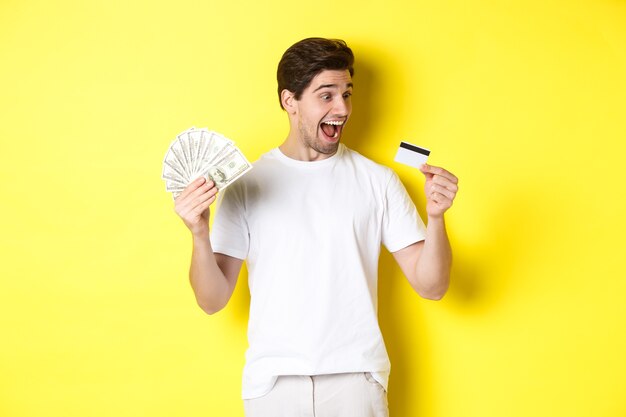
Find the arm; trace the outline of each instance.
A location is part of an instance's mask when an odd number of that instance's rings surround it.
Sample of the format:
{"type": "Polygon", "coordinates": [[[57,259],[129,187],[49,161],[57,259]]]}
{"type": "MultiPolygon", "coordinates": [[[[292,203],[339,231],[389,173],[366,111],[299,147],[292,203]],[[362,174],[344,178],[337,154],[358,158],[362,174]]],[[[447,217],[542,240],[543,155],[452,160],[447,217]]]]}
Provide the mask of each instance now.
{"type": "Polygon", "coordinates": [[[425,193],[426,191],[428,221],[425,240],[411,245],[393,253],[394,257],[413,288],[421,296],[428,299],[437,300],[441,299],[448,289],[452,257],[452,254],[445,226],[444,213],[450,208],[458,190],[458,179],[452,174],[441,168],[427,165],[423,165],[421,171],[426,176],[425,193]]]}
{"type": "Polygon", "coordinates": [[[189,277],[198,305],[208,314],[212,314],[220,310],[225,306],[232,295],[242,264],[242,260],[222,254],[214,253],[210,243],[208,222],[210,214],[209,207],[215,200],[218,191],[212,181],[207,182],[204,178],[199,178],[190,184],[175,201],[175,210],[192,233],[193,243],[192,256],[189,277]]]}

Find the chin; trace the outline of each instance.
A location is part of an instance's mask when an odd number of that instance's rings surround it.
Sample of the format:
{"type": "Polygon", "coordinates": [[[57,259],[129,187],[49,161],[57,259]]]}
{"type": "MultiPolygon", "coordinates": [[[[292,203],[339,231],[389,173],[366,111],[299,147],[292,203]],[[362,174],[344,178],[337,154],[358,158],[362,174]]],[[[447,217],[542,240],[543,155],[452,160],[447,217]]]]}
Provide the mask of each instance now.
{"type": "Polygon", "coordinates": [[[325,146],[318,146],[315,150],[318,152],[325,154],[332,154],[336,152],[340,143],[339,140],[337,142],[329,144],[327,143],[323,145],[325,146]]]}
{"type": "Polygon", "coordinates": [[[338,149],[340,141],[340,137],[334,142],[330,142],[319,137],[313,138],[307,137],[309,138],[305,138],[305,142],[308,147],[319,153],[327,155],[335,153],[338,149]]]}

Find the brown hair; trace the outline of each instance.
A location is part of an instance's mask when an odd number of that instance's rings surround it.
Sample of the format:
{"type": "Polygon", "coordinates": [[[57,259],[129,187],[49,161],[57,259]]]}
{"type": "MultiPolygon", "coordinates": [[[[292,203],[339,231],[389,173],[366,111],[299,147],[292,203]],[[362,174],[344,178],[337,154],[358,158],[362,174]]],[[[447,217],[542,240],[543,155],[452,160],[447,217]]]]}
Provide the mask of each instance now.
{"type": "Polygon", "coordinates": [[[354,58],[352,51],[342,39],[308,38],[296,43],[286,50],[279,63],[277,72],[278,90],[279,101],[282,109],[281,92],[285,89],[293,93],[295,98],[299,100],[303,92],[315,76],[324,70],[348,70],[351,76],[354,74],[353,66],[354,58]]]}

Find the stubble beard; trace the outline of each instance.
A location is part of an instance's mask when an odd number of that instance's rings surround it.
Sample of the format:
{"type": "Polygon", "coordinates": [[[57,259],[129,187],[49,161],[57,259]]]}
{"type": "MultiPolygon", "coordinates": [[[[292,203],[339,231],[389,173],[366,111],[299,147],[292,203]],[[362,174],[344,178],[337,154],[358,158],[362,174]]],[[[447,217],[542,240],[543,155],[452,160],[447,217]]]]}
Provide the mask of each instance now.
{"type": "Polygon", "coordinates": [[[306,131],[306,129],[302,123],[299,127],[300,135],[305,145],[319,153],[327,155],[332,155],[337,151],[340,141],[340,140],[334,143],[327,143],[317,137],[317,130],[312,134],[306,131]]]}

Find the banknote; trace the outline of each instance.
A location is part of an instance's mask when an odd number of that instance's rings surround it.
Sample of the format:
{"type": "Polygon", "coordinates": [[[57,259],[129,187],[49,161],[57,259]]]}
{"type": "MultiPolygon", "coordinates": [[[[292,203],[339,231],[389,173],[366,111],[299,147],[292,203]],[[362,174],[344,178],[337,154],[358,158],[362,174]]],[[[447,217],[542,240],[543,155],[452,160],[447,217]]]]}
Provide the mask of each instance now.
{"type": "Polygon", "coordinates": [[[162,177],[166,185],[166,191],[171,192],[174,199],[193,181],[200,176],[213,180],[219,190],[224,188],[231,184],[251,169],[252,166],[239,149],[235,146],[233,141],[218,133],[204,128],[197,129],[193,127],[180,133],[170,144],[163,160],[162,177]]]}
{"type": "Polygon", "coordinates": [[[211,164],[202,174],[202,176],[206,177],[214,182],[219,190],[223,189],[233,182],[252,168],[252,166],[238,149],[234,147],[231,151],[220,159],[211,164]]]}

